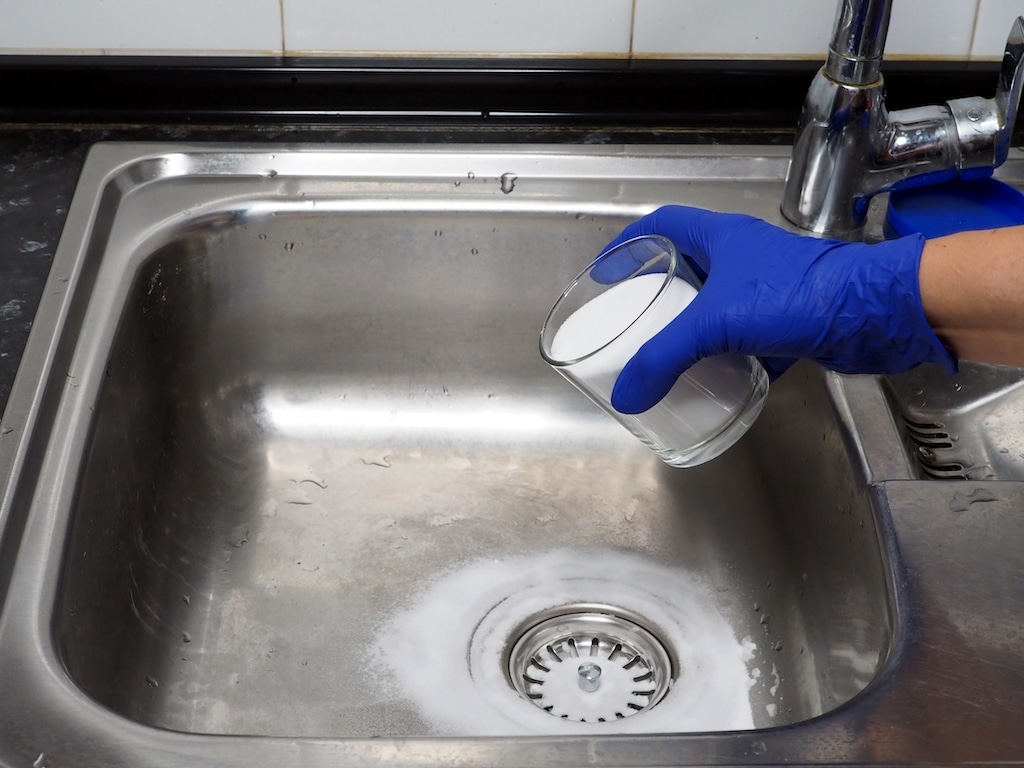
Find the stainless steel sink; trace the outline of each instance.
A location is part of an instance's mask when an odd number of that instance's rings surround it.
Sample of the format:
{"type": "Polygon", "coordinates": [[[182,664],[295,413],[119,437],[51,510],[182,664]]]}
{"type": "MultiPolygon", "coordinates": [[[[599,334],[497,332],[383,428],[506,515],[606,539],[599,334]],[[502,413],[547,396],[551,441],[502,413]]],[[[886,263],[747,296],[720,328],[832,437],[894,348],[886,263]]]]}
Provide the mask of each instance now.
{"type": "Polygon", "coordinates": [[[840,376],[803,363],[776,382],[756,427],[729,453],[692,471],[669,469],[546,368],[537,351],[539,324],[559,288],[628,221],[665,201],[689,203],[776,219],[788,152],[765,148],[281,147],[99,145],[88,158],[0,438],[4,475],[0,655],[0,764],[280,764],[645,765],[1001,760],[1022,754],[1024,651],[1007,633],[1023,630],[1021,489],[1016,483],[946,484],[923,481],[905,446],[895,382],[840,376]],[[615,641],[637,656],[663,688],[605,724],[543,711],[517,678],[523,638],[557,644],[571,635],[611,663],[615,641]],[[956,540],[975,542],[928,561],[938,543],[923,514],[940,530],[946,515],[957,515],[956,540]],[[966,714],[952,729],[935,730],[949,711],[954,689],[966,714]],[[738,678],[741,712],[713,704],[738,678]],[[1003,560],[986,581],[978,577],[997,552],[1003,560]],[[1005,642],[992,646],[987,619],[996,622],[1005,642]],[[995,695],[1002,705],[983,717],[979,710],[995,695]],[[982,747],[962,740],[984,732],[982,747]]]}

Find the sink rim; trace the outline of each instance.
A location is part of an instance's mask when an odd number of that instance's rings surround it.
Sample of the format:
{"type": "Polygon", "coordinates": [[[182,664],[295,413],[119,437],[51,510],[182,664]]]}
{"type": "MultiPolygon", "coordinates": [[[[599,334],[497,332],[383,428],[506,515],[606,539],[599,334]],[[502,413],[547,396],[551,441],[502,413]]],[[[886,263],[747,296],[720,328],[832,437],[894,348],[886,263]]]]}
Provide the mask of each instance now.
{"type": "MultiPolygon", "coordinates": [[[[36,428],[43,409],[40,401],[57,396],[66,383],[50,356],[61,327],[80,310],[73,302],[78,284],[91,278],[76,271],[81,256],[70,243],[76,231],[89,231],[93,210],[85,206],[91,192],[130,166],[131,158],[186,154],[193,149],[174,144],[99,145],[87,162],[26,351],[3,422],[0,444],[0,474],[5,480],[0,519],[0,593],[5,600],[0,635],[15,639],[11,646],[39,662],[26,672],[33,685],[27,697],[42,705],[59,699],[67,705],[66,743],[48,749],[23,735],[0,754],[5,761],[11,753],[56,756],[75,739],[100,733],[94,755],[112,758],[146,749],[152,764],[175,764],[181,757],[221,759],[239,764],[262,762],[272,752],[276,763],[298,757],[311,764],[377,764],[400,758],[422,765],[457,758],[467,764],[516,765],[549,765],[553,747],[574,748],[583,756],[593,739],[582,737],[347,739],[295,739],[274,737],[206,736],[170,732],[135,723],[100,707],[68,681],[56,656],[48,651],[50,629],[43,611],[42,590],[52,590],[58,563],[49,562],[36,594],[9,592],[10,578],[19,564],[43,557],[52,545],[45,521],[14,502],[22,475],[44,459],[36,428]],[[34,617],[20,631],[5,627],[17,615],[34,617]]],[[[867,717],[903,682],[909,655],[907,614],[916,597],[904,582],[907,573],[899,573],[892,594],[897,603],[892,656],[871,685],[855,699],[818,718],[785,728],[733,733],[601,737],[603,764],[677,764],[682,757],[688,763],[770,762],[790,753],[794,731],[805,744],[823,744],[867,717]],[[642,763],[635,758],[638,748],[647,756],[642,763]]],[[[660,179],[672,178],[672,161],[722,160],[727,168],[750,170],[751,158],[767,158],[767,171],[753,179],[779,181],[789,151],[776,148],[643,148],[615,148],[610,158],[627,166],[634,155],[660,179]]],[[[491,148],[476,147],[425,151],[421,148],[395,147],[368,150],[361,146],[326,151],[373,156],[382,151],[398,156],[428,154],[432,163],[446,157],[470,155],[504,163],[508,155],[491,148]]],[[[525,154],[539,158],[555,156],[569,163],[585,164],[594,157],[609,158],[608,149],[554,147],[525,154]]],[[[890,512],[888,480],[871,487],[881,526],[896,527],[890,512]]],[[[847,744],[845,749],[817,758],[825,762],[843,754],[857,762],[869,762],[864,748],[847,744]]],[[[297,147],[298,168],[308,168],[322,148],[297,147]]],[[[253,159],[293,151],[275,146],[274,151],[250,148],[233,149],[253,159]]],[[[889,529],[883,555],[893,563],[900,561],[889,529]]],[[[195,151],[216,154],[226,148],[215,144],[195,151]]],[[[828,375],[841,395],[843,377],[828,375]]],[[[521,147],[504,150],[522,156],[521,147]]]]}

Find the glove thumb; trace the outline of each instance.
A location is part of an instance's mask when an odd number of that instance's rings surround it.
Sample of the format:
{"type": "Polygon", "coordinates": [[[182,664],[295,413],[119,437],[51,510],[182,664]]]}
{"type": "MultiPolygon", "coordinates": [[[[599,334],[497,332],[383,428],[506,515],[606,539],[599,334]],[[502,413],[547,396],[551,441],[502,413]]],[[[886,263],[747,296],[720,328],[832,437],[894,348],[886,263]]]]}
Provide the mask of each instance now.
{"type": "Polygon", "coordinates": [[[697,324],[697,318],[701,317],[699,297],[663,329],[646,342],[627,363],[616,379],[611,396],[611,404],[617,411],[627,414],[638,414],[651,408],[669,392],[681,374],[699,360],[722,350],[709,349],[700,338],[717,338],[712,334],[704,334],[697,324]]]}

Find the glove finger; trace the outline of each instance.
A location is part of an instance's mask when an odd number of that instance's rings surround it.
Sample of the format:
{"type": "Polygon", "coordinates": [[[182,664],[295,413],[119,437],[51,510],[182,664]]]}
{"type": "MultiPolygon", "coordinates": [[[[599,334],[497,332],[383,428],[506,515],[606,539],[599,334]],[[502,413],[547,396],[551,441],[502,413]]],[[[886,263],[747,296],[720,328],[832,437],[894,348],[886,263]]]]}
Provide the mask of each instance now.
{"type": "Polygon", "coordinates": [[[627,238],[619,242],[611,244],[604,249],[590,272],[590,277],[595,281],[602,284],[611,284],[634,275],[666,271],[668,259],[665,248],[652,238],[646,239],[627,238]]]}
{"type": "Polygon", "coordinates": [[[711,243],[718,233],[721,225],[731,216],[697,208],[678,205],[667,205],[659,208],[625,227],[621,233],[606,246],[605,251],[625,241],[638,236],[656,234],[666,237],[673,242],[679,252],[695,270],[702,280],[706,279],[711,267],[711,243]]]}
{"type": "Polygon", "coordinates": [[[708,348],[701,340],[703,335],[697,324],[704,325],[701,321],[700,296],[696,299],[668,325],[644,344],[628,362],[620,373],[613,388],[611,399],[612,406],[621,413],[636,414],[648,410],[663,398],[672,388],[679,376],[698,360],[722,350],[708,348]]]}
{"type": "Polygon", "coordinates": [[[761,357],[757,358],[768,374],[769,382],[773,382],[777,379],[799,360],[799,358],[761,357]]]}
{"type": "Polygon", "coordinates": [[[652,222],[649,221],[654,214],[649,214],[630,223],[612,240],[608,243],[602,251],[603,253],[608,251],[620,244],[636,237],[652,234],[662,234],[668,238],[668,234],[657,232],[652,228],[652,222]]]}

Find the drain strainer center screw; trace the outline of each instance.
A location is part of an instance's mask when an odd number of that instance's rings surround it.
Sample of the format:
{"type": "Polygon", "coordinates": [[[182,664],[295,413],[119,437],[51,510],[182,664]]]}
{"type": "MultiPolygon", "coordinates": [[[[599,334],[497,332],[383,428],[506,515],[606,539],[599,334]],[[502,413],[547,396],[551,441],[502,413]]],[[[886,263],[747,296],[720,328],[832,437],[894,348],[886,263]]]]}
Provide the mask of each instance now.
{"type": "Polygon", "coordinates": [[[600,678],[602,671],[600,666],[589,662],[580,665],[577,670],[579,687],[583,690],[589,692],[597,691],[600,686],[600,678]]]}
{"type": "Polygon", "coordinates": [[[514,640],[507,655],[509,681],[525,699],[554,716],[580,722],[611,722],[638,714],[656,705],[668,691],[675,673],[672,657],[666,645],[632,613],[612,607],[587,604],[578,606],[565,606],[533,618],[514,640]]]}

